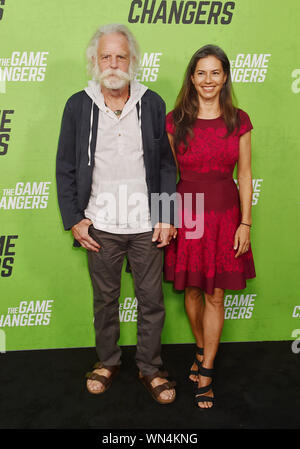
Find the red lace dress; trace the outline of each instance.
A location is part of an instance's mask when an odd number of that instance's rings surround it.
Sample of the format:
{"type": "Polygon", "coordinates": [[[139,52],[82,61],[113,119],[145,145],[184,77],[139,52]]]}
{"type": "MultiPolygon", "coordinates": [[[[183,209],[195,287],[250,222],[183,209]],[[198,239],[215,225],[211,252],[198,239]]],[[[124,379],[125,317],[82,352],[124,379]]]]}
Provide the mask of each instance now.
{"type": "MultiPolygon", "coordinates": [[[[214,119],[197,119],[194,128],[194,137],[189,143],[188,150],[184,153],[180,147],[177,156],[181,179],[177,185],[177,191],[180,195],[178,202],[178,216],[179,224],[177,238],[170,243],[165,249],[164,275],[166,281],[173,281],[175,289],[182,290],[189,286],[198,287],[209,294],[213,294],[215,288],[238,290],[246,288],[246,279],[256,277],[251,246],[245,254],[235,258],[234,241],[234,236],[241,220],[240,204],[238,189],[232,177],[233,171],[239,156],[239,137],[253,128],[248,115],[244,111],[239,110],[241,125],[239,131],[224,139],[227,132],[224,121],[221,117],[214,119]],[[204,208],[200,208],[202,199],[204,199],[204,208]]],[[[168,133],[174,134],[172,112],[167,115],[166,126],[168,133]]]]}

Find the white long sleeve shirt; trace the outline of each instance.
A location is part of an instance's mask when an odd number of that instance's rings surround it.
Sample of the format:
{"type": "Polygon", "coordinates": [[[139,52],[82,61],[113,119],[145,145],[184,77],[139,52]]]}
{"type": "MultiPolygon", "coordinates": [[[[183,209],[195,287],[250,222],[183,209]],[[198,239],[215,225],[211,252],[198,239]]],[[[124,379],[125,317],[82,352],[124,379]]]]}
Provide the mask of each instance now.
{"type": "Polygon", "coordinates": [[[130,97],[123,109],[122,114],[118,117],[105,105],[104,98],[101,92],[99,83],[91,80],[85,91],[99,108],[98,128],[95,155],[91,193],[89,202],[84,215],[93,222],[93,226],[97,229],[113,233],[135,233],[148,232],[152,230],[150,218],[146,177],[143,155],[143,149],[140,122],[137,114],[136,105],[148,88],[135,81],[131,81],[130,92],[130,97]]]}

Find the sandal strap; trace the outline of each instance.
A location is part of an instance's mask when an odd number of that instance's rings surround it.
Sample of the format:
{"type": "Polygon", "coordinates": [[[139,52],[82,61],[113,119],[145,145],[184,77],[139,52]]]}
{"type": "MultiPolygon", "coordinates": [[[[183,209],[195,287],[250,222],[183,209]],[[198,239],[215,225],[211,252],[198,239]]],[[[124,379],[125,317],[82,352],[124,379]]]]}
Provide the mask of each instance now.
{"type": "Polygon", "coordinates": [[[209,392],[212,388],[212,382],[208,385],[203,387],[199,387],[195,388],[195,395],[199,395],[209,392]]]}
{"type": "Polygon", "coordinates": [[[87,373],[86,374],[86,378],[90,380],[95,380],[102,383],[105,388],[110,381],[111,383],[111,377],[106,377],[102,375],[100,375],[94,372],[89,372],[87,373]]]}
{"type": "Polygon", "coordinates": [[[204,396],[199,396],[195,397],[195,399],[196,403],[203,402],[212,402],[213,404],[215,403],[215,399],[214,397],[204,396]]]}
{"type": "Polygon", "coordinates": [[[199,373],[201,376],[208,377],[213,377],[214,373],[214,368],[210,369],[203,367],[203,366],[202,364],[199,368],[199,373]]]}
{"type": "Polygon", "coordinates": [[[162,384],[155,387],[152,387],[152,390],[156,397],[158,397],[163,391],[172,389],[176,386],[176,382],[174,381],[169,381],[167,382],[162,384]]]}
{"type": "Polygon", "coordinates": [[[152,391],[156,398],[158,398],[161,392],[172,389],[176,386],[176,381],[172,381],[168,380],[168,381],[155,387],[154,388],[151,384],[152,380],[156,378],[160,378],[164,379],[168,376],[168,372],[166,371],[158,371],[151,375],[141,375],[141,380],[143,380],[147,385],[148,389],[152,391]]]}
{"type": "Polygon", "coordinates": [[[151,380],[155,378],[159,372],[155,373],[155,375],[143,376],[141,372],[139,374],[139,378],[149,392],[156,401],[162,404],[172,403],[175,399],[175,395],[173,395],[173,397],[169,399],[164,399],[160,398],[160,395],[163,391],[172,389],[175,387],[176,383],[175,381],[168,381],[162,384],[155,387],[154,388],[151,384],[151,380]]]}
{"type": "Polygon", "coordinates": [[[202,347],[198,347],[196,344],[196,353],[199,355],[204,355],[204,348],[202,347]]]}
{"type": "Polygon", "coordinates": [[[199,369],[202,365],[202,363],[203,362],[199,361],[196,357],[194,362],[197,364],[197,365],[199,369]]]}
{"type": "Polygon", "coordinates": [[[95,380],[102,383],[104,387],[107,387],[111,382],[113,378],[119,369],[120,367],[119,365],[111,366],[104,366],[102,362],[98,361],[98,362],[94,364],[93,369],[101,369],[103,368],[109,371],[110,373],[109,377],[104,376],[97,373],[93,371],[91,372],[87,372],[85,376],[87,379],[91,380],[95,380]]]}
{"type": "Polygon", "coordinates": [[[191,368],[190,373],[190,375],[198,375],[199,373],[199,368],[201,367],[202,363],[203,362],[199,361],[196,357],[194,361],[194,362],[197,366],[197,369],[193,370],[191,368]]]}

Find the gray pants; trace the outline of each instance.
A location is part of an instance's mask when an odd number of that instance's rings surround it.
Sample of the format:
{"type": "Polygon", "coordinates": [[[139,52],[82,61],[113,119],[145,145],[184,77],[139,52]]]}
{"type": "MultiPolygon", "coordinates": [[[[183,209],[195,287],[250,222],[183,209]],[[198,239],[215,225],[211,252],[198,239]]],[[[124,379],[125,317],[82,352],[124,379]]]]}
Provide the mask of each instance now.
{"type": "Polygon", "coordinates": [[[162,365],[161,354],[161,334],[164,322],[165,313],[162,288],[162,250],[156,247],[156,243],[152,243],[152,232],[133,234],[114,234],[97,230],[92,225],[88,232],[101,246],[99,253],[88,251],[88,258],[89,268],[94,294],[94,322],[96,338],[96,350],[100,361],[107,366],[120,365],[121,350],[117,343],[120,337],[119,306],[118,300],[120,295],[121,273],[125,255],[127,255],[133,275],[136,296],[138,301],[137,339],[136,362],[139,369],[144,375],[151,375],[162,365]]]}

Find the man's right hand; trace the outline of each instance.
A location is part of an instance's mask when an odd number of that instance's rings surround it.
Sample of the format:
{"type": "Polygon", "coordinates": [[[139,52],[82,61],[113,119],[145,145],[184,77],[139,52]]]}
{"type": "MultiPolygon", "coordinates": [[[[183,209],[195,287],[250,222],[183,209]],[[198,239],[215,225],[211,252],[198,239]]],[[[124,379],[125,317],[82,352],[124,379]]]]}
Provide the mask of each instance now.
{"type": "Polygon", "coordinates": [[[89,227],[92,223],[92,221],[88,219],[82,219],[82,220],[72,227],[71,230],[75,239],[81,244],[81,246],[88,250],[99,252],[100,248],[100,245],[89,235],[88,231],[89,227]]]}

